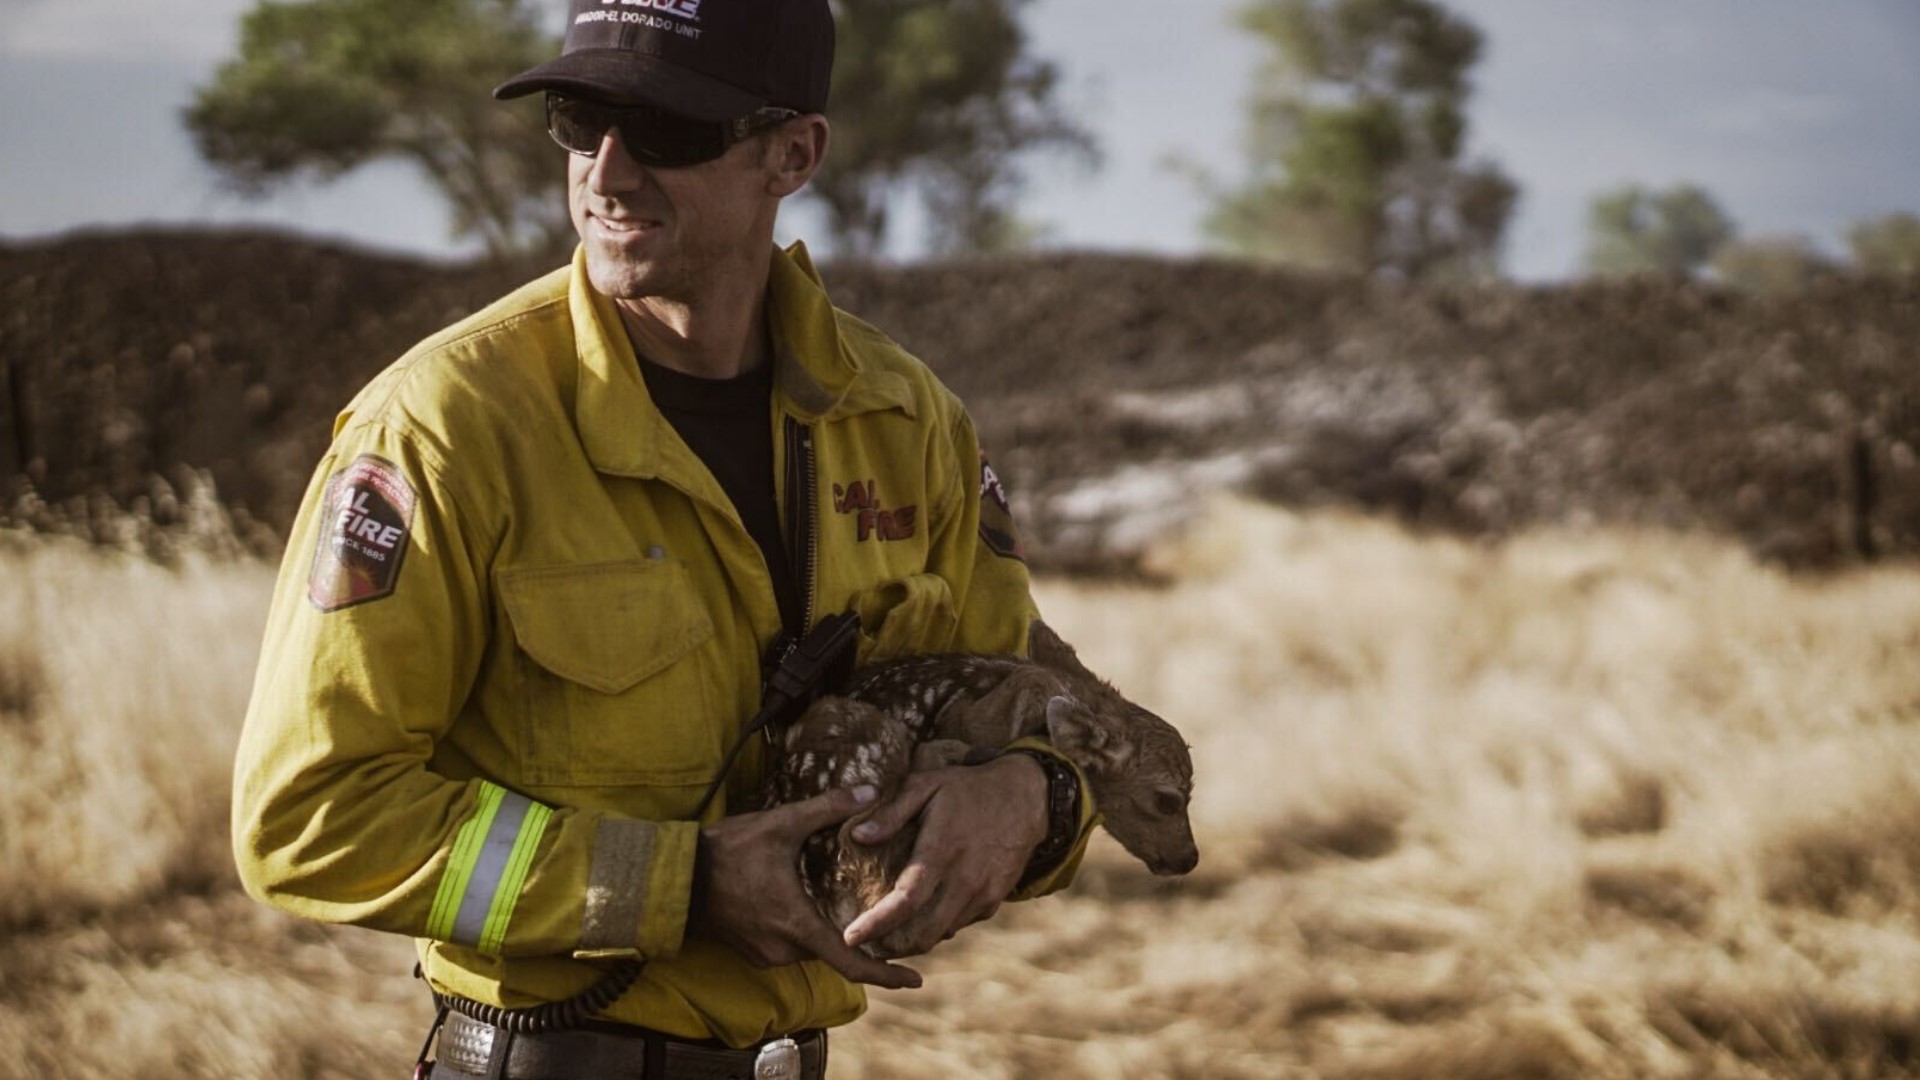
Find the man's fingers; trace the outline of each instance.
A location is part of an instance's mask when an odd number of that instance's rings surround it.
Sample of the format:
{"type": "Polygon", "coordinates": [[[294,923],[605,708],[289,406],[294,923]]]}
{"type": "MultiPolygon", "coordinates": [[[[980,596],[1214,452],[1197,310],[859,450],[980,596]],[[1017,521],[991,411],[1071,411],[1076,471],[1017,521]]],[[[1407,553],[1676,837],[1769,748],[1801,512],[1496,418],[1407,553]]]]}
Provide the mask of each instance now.
{"type": "Polygon", "coordinates": [[[767,813],[780,815],[783,824],[792,836],[805,836],[838,823],[873,804],[879,792],[871,784],[849,789],[838,788],[808,799],[776,807],[767,813]]]}
{"type": "Polygon", "coordinates": [[[912,917],[938,893],[938,885],[925,864],[914,861],[899,875],[892,890],[848,924],[843,935],[847,945],[856,946],[883,936],[912,917]]]}
{"type": "Polygon", "coordinates": [[[929,951],[941,943],[955,937],[960,930],[990,917],[998,905],[981,897],[969,902],[948,887],[953,883],[949,879],[929,902],[918,910],[906,916],[895,925],[878,932],[885,935],[890,948],[897,948],[907,955],[915,955],[929,951]]]}
{"type": "Polygon", "coordinates": [[[850,945],[833,932],[830,926],[822,922],[818,935],[809,935],[802,945],[850,981],[894,989],[917,989],[923,984],[920,974],[913,969],[879,960],[850,945]]]}
{"type": "Polygon", "coordinates": [[[915,774],[892,800],[875,810],[868,818],[853,829],[853,839],[864,844],[875,844],[887,841],[909,822],[916,818],[933,794],[939,790],[939,784],[923,783],[920,778],[928,774],[915,774]]]}
{"type": "Polygon", "coordinates": [[[991,904],[983,897],[969,895],[950,877],[920,909],[901,921],[893,933],[896,940],[905,939],[914,953],[924,952],[951,938],[962,928],[980,920],[982,908],[991,904]]]}

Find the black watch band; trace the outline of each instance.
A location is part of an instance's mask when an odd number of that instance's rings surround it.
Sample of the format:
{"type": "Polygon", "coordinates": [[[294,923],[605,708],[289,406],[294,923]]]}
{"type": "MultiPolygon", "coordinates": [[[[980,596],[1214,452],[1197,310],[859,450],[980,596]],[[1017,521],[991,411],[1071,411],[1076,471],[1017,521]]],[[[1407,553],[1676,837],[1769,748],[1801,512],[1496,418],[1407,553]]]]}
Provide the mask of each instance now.
{"type": "Polygon", "coordinates": [[[1017,889],[1023,889],[1056,870],[1072,851],[1079,834],[1081,811],[1081,794],[1079,780],[1073,768],[1057,757],[1040,750],[1023,747],[1005,751],[1031,757],[1046,773],[1048,785],[1048,828],[1046,836],[1035,849],[1017,885],[1017,889]]]}

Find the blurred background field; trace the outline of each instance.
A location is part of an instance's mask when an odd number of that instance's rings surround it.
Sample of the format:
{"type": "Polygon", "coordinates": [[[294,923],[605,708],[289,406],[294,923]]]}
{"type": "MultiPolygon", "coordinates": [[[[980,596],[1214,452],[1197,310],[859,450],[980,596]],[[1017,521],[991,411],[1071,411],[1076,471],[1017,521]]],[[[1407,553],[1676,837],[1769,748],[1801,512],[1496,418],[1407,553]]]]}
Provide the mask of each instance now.
{"type": "MultiPolygon", "coordinates": [[[[835,1039],[836,1076],[859,1077],[1893,1077],[1915,1074],[1920,1045],[1920,571],[1898,566],[1792,578],[1725,540],[1615,529],[1529,531],[1495,544],[1415,533],[1380,519],[1219,499],[1145,555],[1154,584],[1043,579],[1041,604],[1094,667],[1183,728],[1194,746],[1201,867],[1185,881],[1154,879],[1102,836],[1072,892],[1011,909],[926,958],[927,990],[876,995],[871,1014],[835,1039]]],[[[201,518],[198,534],[176,529],[168,564],[63,538],[0,531],[0,760],[0,1044],[0,1077],[364,1077],[402,1072],[430,1016],[404,941],[283,919],[238,892],[225,848],[228,769],[273,569],[232,549],[217,521],[201,518]]]]}

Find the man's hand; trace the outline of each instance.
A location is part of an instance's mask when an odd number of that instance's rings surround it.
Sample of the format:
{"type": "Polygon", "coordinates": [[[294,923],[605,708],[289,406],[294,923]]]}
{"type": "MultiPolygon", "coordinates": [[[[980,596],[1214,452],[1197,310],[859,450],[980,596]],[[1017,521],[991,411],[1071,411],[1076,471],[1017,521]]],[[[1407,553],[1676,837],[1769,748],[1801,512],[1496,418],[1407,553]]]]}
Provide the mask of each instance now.
{"type": "Polygon", "coordinates": [[[838,789],[804,801],[782,805],[766,811],[729,816],[701,830],[697,896],[703,896],[700,910],[689,914],[705,930],[737,950],[756,966],[770,967],[818,958],[850,980],[894,989],[920,987],[922,978],[912,969],[879,961],[846,943],[836,929],[817,912],[799,880],[798,854],[803,841],[817,830],[836,825],[872,803],[876,792],[867,787],[852,790],[838,789]]]}
{"type": "Polygon", "coordinates": [[[899,794],[853,830],[855,840],[870,844],[884,842],[917,816],[920,820],[912,858],[897,879],[893,890],[846,927],[845,943],[855,946],[901,929],[910,953],[925,952],[966,926],[991,917],[1016,886],[1032,854],[1047,832],[1047,780],[1043,769],[1026,754],[1010,754],[980,766],[948,768],[912,773],[899,794]]]}

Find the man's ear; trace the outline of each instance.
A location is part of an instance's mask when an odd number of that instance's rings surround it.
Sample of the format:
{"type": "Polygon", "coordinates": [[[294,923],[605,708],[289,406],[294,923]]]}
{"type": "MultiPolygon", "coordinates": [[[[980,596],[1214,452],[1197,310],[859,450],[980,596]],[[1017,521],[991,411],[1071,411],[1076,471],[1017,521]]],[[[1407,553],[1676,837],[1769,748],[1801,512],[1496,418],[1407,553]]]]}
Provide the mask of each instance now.
{"type": "Polygon", "coordinates": [[[830,141],[830,127],[825,117],[816,113],[794,117],[771,130],[766,137],[769,141],[767,159],[769,170],[768,192],[773,196],[783,198],[799,191],[819,169],[824,160],[830,141]]]}

